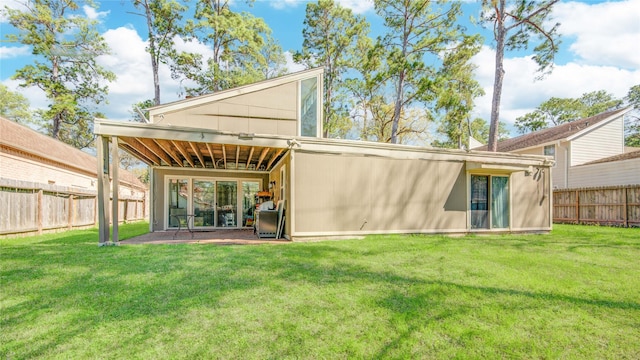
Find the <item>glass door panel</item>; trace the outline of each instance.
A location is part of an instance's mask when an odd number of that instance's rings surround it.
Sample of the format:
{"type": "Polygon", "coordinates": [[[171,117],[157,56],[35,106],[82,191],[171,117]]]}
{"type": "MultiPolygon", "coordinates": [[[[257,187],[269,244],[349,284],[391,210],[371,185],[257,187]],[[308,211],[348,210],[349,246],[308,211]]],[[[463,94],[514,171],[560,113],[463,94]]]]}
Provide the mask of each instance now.
{"type": "Polygon", "coordinates": [[[242,210],[243,214],[242,219],[242,226],[247,227],[253,226],[254,220],[254,214],[255,210],[256,202],[255,196],[260,189],[260,182],[255,182],[243,181],[242,184],[243,191],[242,202],[242,210]]]}
{"type": "Polygon", "coordinates": [[[471,175],[471,229],[489,229],[488,214],[488,176],[471,175]]]}
{"type": "Polygon", "coordinates": [[[492,228],[505,228],[509,227],[509,200],[508,177],[491,176],[491,223],[492,228]]]}
{"type": "Polygon", "coordinates": [[[215,227],[215,181],[205,180],[194,180],[193,187],[194,227],[215,227]]]}
{"type": "Polygon", "coordinates": [[[178,227],[180,221],[184,227],[186,225],[187,218],[188,192],[188,179],[169,179],[169,192],[168,221],[169,227],[178,227]]]}
{"type": "Polygon", "coordinates": [[[238,200],[237,185],[237,181],[218,181],[217,184],[217,227],[237,227],[237,204],[238,200]]]}

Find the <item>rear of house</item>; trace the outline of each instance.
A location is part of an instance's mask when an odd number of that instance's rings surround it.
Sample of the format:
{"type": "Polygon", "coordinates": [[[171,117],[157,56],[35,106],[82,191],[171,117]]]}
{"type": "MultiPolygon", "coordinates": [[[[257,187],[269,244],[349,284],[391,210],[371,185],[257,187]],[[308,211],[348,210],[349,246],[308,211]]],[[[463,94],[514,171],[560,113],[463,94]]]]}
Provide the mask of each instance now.
{"type": "Polygon", "coordinates": [[[103,144],[113,143],[152,166],[150,231],[163,231],[177,228],[180,217],[187,217],[199,231],[223,228],[251,228],[256,222],[256,205],[265,200],[285,204],[281,219],[285,239],[300,240],[386,233],[463,233],[481,231],[550,231],[551,160],[542,156],[521,155],[440,149],[322,138],[322,69],[313,69],[246,86],[156,107],[150,110],[150,122],[146,124],[123,123],[97,119],[94,127],[103,144]]]}

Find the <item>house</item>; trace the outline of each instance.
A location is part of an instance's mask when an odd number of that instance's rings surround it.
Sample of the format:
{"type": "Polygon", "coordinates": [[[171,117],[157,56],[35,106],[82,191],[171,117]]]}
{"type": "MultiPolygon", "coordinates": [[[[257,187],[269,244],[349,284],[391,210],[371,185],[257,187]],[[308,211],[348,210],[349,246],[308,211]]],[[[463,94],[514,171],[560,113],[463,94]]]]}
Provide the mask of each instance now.
{"type": "MultiPolygon", "coordinates": [[[[349,237],[370,234],[395,233],[462,233],[487,231],[506,232],[545,232],[551,229],[551,161],[543,156],[456,150],[322,138],[322,107],[323,69],[312,69],[224,91],[183,100],[151,108],[148,123],[128,123],[96,119],[94,129],[99,138],[99,160],[109,163],[108,152],[120,147],[151,166],[151,195],[150,232],[175,229],[181,216],[187,216],[196,230],[251,227],[258,193],[268,192],[276,204],[283,199],[283,236],[291,240],[349,237]]],[[[101,242],[106,243],[109,237],[108,227],[101,228],[101,242]]],[[[108,215],[109,211],[102,203],[101,212],[108,215]]],[[[98,188],[106,191],[108,183],[98,188]]]]}
{"type": "MultiPolygon", "coordinates": [[[[509,152],[519,154],[544,155],[553,157],[555,161],[553,169],[553,188],[557,189],[627,185],[640,183],[640,153],[625,154],[624,137],[624,116],[634,109],[629,107],[605,112],[594,116],[574,121],[498,142],[497,151],[502,152],[509,152]]],[[[484,150],[486,145],[475,149],[484,150]]]]}
{"type": "MultiPolygon", "coordinates": [[[[97,190],[97,181],[98,163],[95,157],[27,127],[4,118],[0,117],[0,195],[2,202],[0,209],[0,235],[30,232],[77,225],[95,225],[97,218],[95,214],[97,190]],[[82,214],[67,214],[74,211],[70,202],[74,199],[76,204],[83,203],[89,208],[82,214]],[[7,201],[21,204],[21,206],[7,205],[7,201]]],[[[135,175],[125,170],[120,170],[118,191],[121,199],[131,200],[139,209],[128,208],[129,214],[123,213],[120,218],[143,217],[147,190],[145,185],[139,181],[135,175]]],[[[125,211],[125,202],[120,202],[121,212],[125,211]]]]}

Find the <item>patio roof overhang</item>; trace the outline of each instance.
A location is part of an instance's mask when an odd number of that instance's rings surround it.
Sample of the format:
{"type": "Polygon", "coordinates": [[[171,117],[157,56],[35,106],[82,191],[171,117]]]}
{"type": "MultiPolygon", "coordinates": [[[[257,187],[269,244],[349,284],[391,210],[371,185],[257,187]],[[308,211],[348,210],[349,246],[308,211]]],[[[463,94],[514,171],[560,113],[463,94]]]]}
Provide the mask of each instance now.
{"type": "Polygon", "coordinates": [[[158,167],[203,168],[226,170],[270,171],[275,164],[282,158],[292,143],[292,139],[280,136],[270,136],[242,133],[221,132],[213,130],[165,125],[148,124],[124,122],[96,119],[94,123],[94,133],[100,136],[117,138],[119,147],[150,166],[158,167]]]}

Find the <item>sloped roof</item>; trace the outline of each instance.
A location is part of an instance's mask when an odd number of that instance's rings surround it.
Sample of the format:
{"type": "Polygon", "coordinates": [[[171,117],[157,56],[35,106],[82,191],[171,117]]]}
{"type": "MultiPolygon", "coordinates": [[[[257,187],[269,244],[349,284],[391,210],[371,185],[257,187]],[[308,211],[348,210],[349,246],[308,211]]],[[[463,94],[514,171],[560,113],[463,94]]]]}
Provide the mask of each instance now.
{"type": "Polygon", "coordinates": [[[633,159],[640,158],[640,150],[636,150],[638,151],[634,151],[621,154],[601,159],[596,160],[579,165],[577,166],[589,165],[594,164],[611,162],[627,160],[633,159]]]}
{"type": "Polygon", "coordinates": [[[240,86],[211,93],[187,98],[159,105],[148,108],[150,117],[162,112],[174,111],[188,107],[195,106],[215,101],[218,101],[241,95],[276,87],[280,85],[315,76],[324,73],[324,68],[318,67],[288,74],[273,78],[267,79],[257,82],[240,86]]]}
{"type": "MultiPolygon", "coordinates": [[[[601,113],[594,116],[566,123],[553,127],[544,129],[517,137],[512,138],[499,141],[497,145],[497,151],[504,152],[508,152],[531,147],[552,142],[554,141],[567,139],[590,127],[607,120],[612,120],[617,116],[622,115],[630,110],[630,108],[623,108],[601,113]]],[[[487,145],[474,149],[475,150],[487,150],[487,145]]]]}
{"type": "MultiPolygon", "coordinates": [[[[67,144],[38,132],[28,127],[2,117],[0,117],[0,147],[6,147],[11,148],[57,163],[70,167],[78,171],[97,176],[97,161],[96,157],[75,148],[67,144]]],[[[147,188],[135,175],[130,172],[120,168],[119,180],[140,188],[147,188]]]]}

